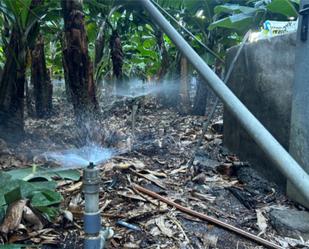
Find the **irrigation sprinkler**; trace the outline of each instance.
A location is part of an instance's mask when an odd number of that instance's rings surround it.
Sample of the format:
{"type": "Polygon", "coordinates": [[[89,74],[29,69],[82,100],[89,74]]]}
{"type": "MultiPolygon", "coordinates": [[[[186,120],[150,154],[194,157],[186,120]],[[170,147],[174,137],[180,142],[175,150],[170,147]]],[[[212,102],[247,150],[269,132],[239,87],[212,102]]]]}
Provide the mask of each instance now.
{"type": "Polygon", "coordinates": [[[135,129],[137,114],[140,102],[143,97],[148,96],[152,94],[164,92],[167,93],[172,93],[172,92],[177,90],[178,89],[178,85],[171,82],[168,82],[168,84],[162,84],[162,81],[159,85],[158,82],[152,82],[144,83],[140,80],[134,80],[128,82],[128,87],[126,88],[120,89],[115,92],[114,95],[124,97],[129,99],[129,108],[131,111],[131,117],[130,115],[131,123],[131,129],[132,139],[134,143],[135,137],[135,129]]]}
{"type": "MultiPolygon", "coordinates": [[[[107,239],[112,237],[113,233],[112,228],[102,228],[100,211],[99,206],[100,178],[100,171],[99,166],[104,162],[113,157],[115,155],[120,153],[114,149],[108,148],[104,148],[95,144],[93,144],[77,149],[71,149],[60,152],[53,152],[44,154],[46,158],[53,160],[63,166],[56,169],[56,171],[72,169],[83,169],[83,182],[84,204],[84,231],[85,235],[84,242],[84,249],[104,249],[107,239]]],[[[51,170],[47,172],[55,171],[55,169],[51,170]]]]}
{"type": "Polygon", "coordinates": [[[134,100],[133,98],[132,109],[131,120],[132,124],[131,122],[132,135],[133,143],[135,139],[135,130],[136,116],[138,108],[138,106],[139,102],[137,98],[135,98],[134,100]]]}
{"type": "Polygon", "coordinates": [[[124,90],[124,89],[117,92],[116,95],[126,97],[130,99],[130,103],[131,115],[131,128],[132,140],[134,143],[135,137],[135,129],[136,119],[140,98],[150,94],[154,92],[157,89],[152,88],[148,86],[148,87],[144,85],[137,85],[135,84],[134,86],[124,90]]]}
{"type": "Polygon", "coordinates": [[[102,228],[101,223],[101,217],[99,207],[99,202],[100,180],[100,174],[99,168],[95,167],[94,163],[90,161],[88,167],[84,168],[83,173],[83,190],[85,203],[84,210],[84,230],[85,234],[84,243],[84,249],[104,249],[106,241],[114,232],[109,228],[102,228]]]}

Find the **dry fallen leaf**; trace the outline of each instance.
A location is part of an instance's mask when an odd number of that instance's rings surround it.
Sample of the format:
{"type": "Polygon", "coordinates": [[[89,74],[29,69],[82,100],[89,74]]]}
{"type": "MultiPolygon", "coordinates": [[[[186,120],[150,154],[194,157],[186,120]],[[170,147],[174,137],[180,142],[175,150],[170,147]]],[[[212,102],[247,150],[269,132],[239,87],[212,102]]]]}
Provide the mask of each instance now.
{"type": "Polygon", "coordinates": [[[28,206],[24,206],[23,211],[23,218],[32,225],[33,225],[34,230],[41,230],[43,227],[43,225],[40,219],[28,206]]]}
{"type": "Polygon", "coordinates": [[[162,234],[160,230],[156,225],[154,228],[153,226],[149,232],[151,235],[155,237],[161,235],[162,234]]]}
{"type": "Polygon", "coordinates": [[[163,189],[167,189],[166,188],[162,181],[157,177],[151,174],[143,174],[136,171],[132,169],[131,168],[131,172],[152,182],[163,189]]]}
{"type": "Polygon", "coordinates": [[[161,216],[155,219],[156,224],[159,228],[162,233],[168,237],[172,237],[173,235],[173,231],[169,228],[165,222],[164,216],[161,216]]]}
{"type": "Polygon", "coordinates": [[[81,181],[79,182],[78,182],[70,186],[69,188],[65,189],[64,193],[65,191],[65,193],[74,192],[75,190],[79,190],[82,186],[82,181],[81,181]]]}
{"type": "Polygon", "coordinates": [[[24,208],[26,204],[27,200],[20,200],[13,203],[9,206],[4,220],[1,226],[0,227],[0,231],[5,234],[6,234],[11,231],[13,231],[17,229],[21,221],[23,213],[24,208]]]}
{"type": "Polygon", "coordinates": [[[124,170],[125,169],[131,168],[132,167],[136,169],[139,169],[140,170],[145,168],[145,164],[141,161],[137,159],[132,159],[122,158],[126,161],[116,164],[118,165],[115,165],[116,168],[124,170]]]}
{"type": "Polygon", "coordinates": [[[126,190],[124,191],[119,191],[116,193],[120,196],[121,196],[132,199],[140,201],[145,201],[143,202],[147,201],[139,195],[137,195],[131,190],[126,190]]]}
{"type": "Polygon", "coordinates": [[[203,243],[205,248],[217,248],[217,244],[219,237],[215,235],[210,235],[212,234],[205,233],[203,237],[202,238],[203,243]]]}
{"type": "Polygon", "coordinates": [[[136,243],[128,242],[129,243],[125,243],[123,246],[124,249],[139,248],[140,248],[140,245],[136,243]]]}
{"type": "Polygon", "coordinates": [[[29,235],[25,233],[20,234],[18,233],[14,234],[12,234],[9,238],[8,242],[10,243],[14,243],[24,241],[28,239],[29,239],[29,235]]]}
{"type": "Polygon", "coordinates": [[[263,214],[262,211],[263,210],[258,209],[256,210],[257,218],[257,224],[260,230],[259,234],[257,235],[259,236],[265,233],[265,232],[267,228],[267,223],[266,219],[263,214]]]}
{"type": "Polygon", "coordinates": [[[166,178],[167,176],[167,174],[163,172],[159,172],[150,170],[146,169],[148,170],[143,170],[138,172],[144,174],[142,173],[151,174],[157,177],[162,178],[166,178]]]}
{"type": "Polygon", "coordinates": [[[188,167],[189,166],[186,165],[182,166],[179,168],[172,170],[169,174],[171,175],[179,173],[186,173],[188,167]]]}
{"type": "Polygon", "coordinates": [[[105,163],[103,168],[102,166],[103,171],[106,172],[110,171],[116,167],[117,165],[117,164],[111,161],[106,163],[105,163]]]}
{"type": "Polygon", "coordinates": [[[283,248],[309,248],[309,240],[307,241],[306,242],[300,239],[296,239],[287,237],[284,238],[278,237],[274,239],[279,242],[279,243],[282,247],[283,248]]]}
{"type": "Polygon", "coordinates": [[[71,222],[73,222],[73,213],[72,212],[68,210],[64,210],[63,213],[64,218],[71,222]]]}
{"type": "Polygon", "coordinates": [[[210,194],[202,194],[196,191],[192,191],[191,193],[193,197],[196,197],[202,200],[210,201],[212,204],[216,199],[216,197],[210,194]]]}

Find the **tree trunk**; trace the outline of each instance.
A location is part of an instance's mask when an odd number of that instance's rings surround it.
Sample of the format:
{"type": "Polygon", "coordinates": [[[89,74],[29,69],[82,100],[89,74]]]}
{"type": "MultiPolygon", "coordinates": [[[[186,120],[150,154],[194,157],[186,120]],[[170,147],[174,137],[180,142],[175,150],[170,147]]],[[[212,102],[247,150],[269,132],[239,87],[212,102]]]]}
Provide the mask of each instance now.
{"type": "MultiPolygon", "coordinates": [[[[170,65],[170,61],[168,52],[164,43],[163,34],[164,33],[160,30],[157,30],[155,36],[156,34],[156,38],[158,46],[160,51],[161,59],[161,66],[158,71],[156,75],[156,81],[157,85],[161,85],[162,87],[163,81],[162,83],[163,79],[167,73],[170,65]]],[[[167,93],[165,93],[159,86],[160,91],[158,92],[157,97],[158,101],[164,106],[168,105],[168,100],[166,96],[171,94],[167,93]]]]}
{"type": "Polygon", "coordinates": [[[111,55],[113,66],[113,73],[116,78],[116,91],[117,91],[123,87],[123,75],[122,71],[123,61],[123,54],[121,42],[118,32],[114,30],[110,39],[110,43],[111,55]]]}
{"type": "Polygon", "coordinates": [[[7,57],[3,72],[2,78],[0,80],[0,137],[1,137],[10,142],[16,142],[20,140],[23,136],[24,132],[24,103],[23,105],[24,97],[25,75],[26,62],[25,58],[26,50],[21,41],[21,36],[14,27],[12,31],[10,41],[7,48],[8,53],[6,57],[7,57]]]}
{"type": "Polygon", "coordinates": [[[5,53],[6,55],[8,52],[8,46],[7,46],[9,42],[10,36],[10,25],[8,19],[4,14],[3,17],[3,28],[1,28],[2,30],[1,29],[2,46],[3,50],[5,53]]]}
{"type": "MultiPolygon", "coordinates": [[[[24,94],[26,79],[25,75],[26,69],[26,59],[27,45],[31,44],[31,39],[27,39],[30,37],[25,37],[26,33],[18,24],[14,24],[12,30],[9,43],[5,49],[6,56],[6,60],[2,76],[0,80],[0,137],[2,137],[10,142],[18,142],[23,138],[24,132],[24,94]]],[[[38,23],[31,28],[29,32],[32,38],[36,38],[38,23]]],[[[32,0],[30,10],[38,6],[43,0],[32,0]]]]}
{"type": "Polygon", "coordinates": [[[181,76],[180,83],[180,88],[179,92],[180,98],[180,112],[183,114],[188,114],[188,113],[190,109],[190,99],[188,89],[188,63],[187,59],[183,56],[182,55],[180,62],[180,72],[181,76]]]}
{"type": "Polygon", "coordinates": [[[95,41],[95,57],[94,61],[95,69],[97,69],[98,65],[100,62],[103,56],[105,40],[105,36],[104,34],[106,21],[104,19],[100,24],[99,32],[98,33],[97,37],[95,41]]]}
{"type": "Polygon", "coordinates": [[[170,64],[169,55],[166,48],[165,43],[164,45],[163,33],[161,30],[157,30],[155,36],[156,34],[156,38],[158,46],[160,51],[161,59],[161,66],[156,75],[157,80],[160,81],[166,74],[168,70],[170,64]]]}
{"type": "Polygon", "coordinates": [[[31,83],[31,79],[30,82],[26,78],[25,85],[25,92],[26,102],[25,100],[26,105],[27,113],[29,117],[35,117],[35,105],[34,100],[33,87],[31,83]]]}
{"type": "Polygon", "coordinates": [[[204,116],[205,115],[207,102],[208,90],[206,85],[203,79],[198,74],[197,81],[197,85],[196,94],[194,99],[194,103],[192,113],[194,115],[204,116]]]}
{"type": "MultiPolygon", "coordinates": [[[[65,91],[66,97],[68,102],[71,103],[72,103],[72,97],[71,90],[69,84],[69,77],[67,69],[64,65],[65,65],[64,53],[62,53],[62,62],[64,75],[65,91]]],[[[60,40],[61,42],[61,48],[63,52],[65,49],[65,37],[63,36],[62,35],[60,40]]]]}
{"type": "Polygon", "coordinates": [[[36,43],[34,48],[31,52],[31,59],[32,57],[31,66],[31,83],[33,87],[34,91],[35,107],[37,117],[40,118],[48,117],[52,111],[52,86],[48,69],[46,67],[44,48],[44,40],[42,34],[37,37],[36,43]]]}
{"type": "Polygon", "coordinates": [[[88,131],[86,128],[89,121],[94,118],[94,112],[98,110],[98,106],[96,98],[95,85],[93,77],[93,65],[88,54],[88,45],[84,17],[82,9],[82,2],[79,0],[61,0],[65,29],[65,35],[63,53],[63,64],[67,82],[71,95],[71,97],[77,123],[82,130],[83,134],[88,131]]]}

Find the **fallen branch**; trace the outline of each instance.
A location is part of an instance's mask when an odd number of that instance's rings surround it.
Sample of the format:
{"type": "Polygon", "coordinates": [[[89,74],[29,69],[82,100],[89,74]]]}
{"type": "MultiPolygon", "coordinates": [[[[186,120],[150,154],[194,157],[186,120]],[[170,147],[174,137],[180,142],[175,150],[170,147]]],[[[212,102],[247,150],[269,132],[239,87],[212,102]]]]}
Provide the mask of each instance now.
{"type": "Polygon", "coordinates": [[[282,247],[264,239],[236,227],[209,216],[190,209],[180,205],[154,192],[140,186],[136,184],[133,184],[133,188],[137,191],[139,191],[150,196],[163,202],[185,213],[198,218],[214,224],[240,235],[268,248],[281,249],[282,249],[282,247]]]}

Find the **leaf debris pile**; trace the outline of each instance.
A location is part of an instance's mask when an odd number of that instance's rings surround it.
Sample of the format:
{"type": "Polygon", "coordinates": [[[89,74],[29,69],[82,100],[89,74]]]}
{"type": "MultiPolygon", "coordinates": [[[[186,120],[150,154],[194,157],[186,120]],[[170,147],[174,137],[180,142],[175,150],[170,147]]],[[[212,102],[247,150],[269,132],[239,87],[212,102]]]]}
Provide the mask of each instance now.
{"type": "MultiPolygon", "coordinates": [[[[194,210],[208,215],[274,242],[284,247],[299,246],[308,246],[308,242],[279,236],[269,222],[268,213],[272,208],[285,207],[296,208],[276,187],[257,175],[248,163],[239,161],[236,155],[231,154],[222,144],[222,115],[217,115],[213,121],[213,125],[204,136],[201,147],[195,152],[196,143],[201,133],[204,117],[188,116],[181,116],[175,110],[159,108],[151,98],[145,98],[140,104],[136,120],[134,138],[131,133],[131,109],[125,104],[108,109],[109,113],[101,124],[103,137],[100,143],[122,148],[131,146],[131,150],[110,160],[101,167],[101,180],[100,206],[104,225],[114,229],[114,236],[108,242],[107,248],[225,248],[257,248],[257,244],[209,223],[196,219],[134,189],[132,182],[194,210]]],[[[44,248],[81,248],[83,235],[82,227],[83,201],[81,179],[61,177],[57,181],[57,190],[63,197],[58,215],[55,219],[49,220],[36,210],[27,199],[18,200],[9,207],[0,227],[1,243],[40,244],[44,248]]],[[[78,137],[74,129],[74,120],[70,108],[46,120],[27,119],[27,128],[28,138],[17,148],[10,148],[1,140],[0,166],[4,170],[11,170],[15,168],[25,168],[35,164],[41,165],[47,164],[37,156],[44,151],[51,151],[78,146],[78,137]]],[[[59,99],[57,105],[63,109],[64,104],[59,99]]]]}

